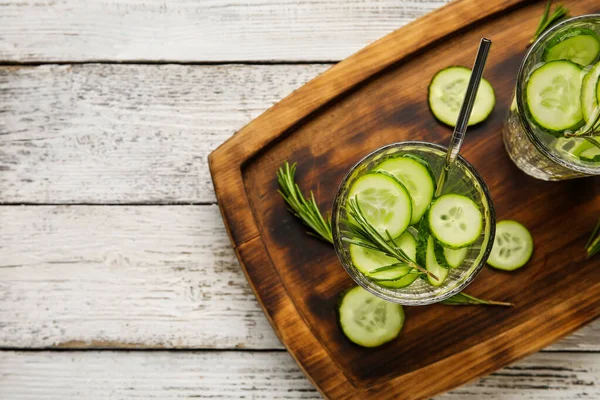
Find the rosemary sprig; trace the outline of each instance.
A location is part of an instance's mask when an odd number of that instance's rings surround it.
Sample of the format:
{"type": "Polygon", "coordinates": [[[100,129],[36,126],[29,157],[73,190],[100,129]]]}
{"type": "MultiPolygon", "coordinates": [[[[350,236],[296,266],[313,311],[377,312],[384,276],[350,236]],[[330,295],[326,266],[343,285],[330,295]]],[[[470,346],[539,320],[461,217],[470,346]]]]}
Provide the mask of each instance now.
{"type": "MultiPolygon", "coordinates": [[[[290,208],[290,211],[314,231],[308,233],[333,244],[330,218],[324,219],[314,199],[312,192],[309,201],[305,199],[295,181],[296,163],[291,165],[286,161],[284,165],[277,171],[277,177],[280,188],[279,192],[282,196],[290,208]]],[[[488,300],[478,299],[465,293],[460,293],[442,302],[448,305],[511,305],[513,304],[499,302],[488,300]]],[[[401,264],[394,264],[378,268],[377,272],[394,268],[397,268],[401,264]]],[[[359,243],[364,247],[379,250],[378,246],[372,246],[365,242],[359,243]]],[[[401,252],[408,258],[402,250],[396,247],[392,247],[397,251],[401,252]]],[[[375,273],[372,269],[371,273],[375,273]]]]}
{"type": "Polygon", "coordinates": [[[461,292],[441,302],[442,304],[449,305],[492,305],[510,307],[514,306],[513,303],[493,301],[489,300],[480,299],[462,292],[461,292]]]}
{"type": "Polygon", "coordinates": [[[569,17],[569,10],[561,4],[557,6],[551,15],[550,12],[552,0],[548,0],[543,14],[538,25],[538,27],[533,37],[529,42],[529,45],[533,44],[542,33],[551,26],[565,18],[569,17]]]}
{"type": "Polygon", "coordinates": [[[590,258],[596,254],[600,253],[600,218],[595,228],[586,244],[587,258],[590,258]]]}
{"type": "Polygon", "coordinates": [[[342,231],[343,235],[342,240],[348,243],[379,251],[389,256],[397,259],[401,263],[406,264],[428,275],[437,280],[436,276],[414,262],[408,256],[402,249],[398,247],[388,231],[385,232],[386,238],[367,220],[362,211],[357,196],[353,199],[349,199],[346,207],[346,211],[349,217],[343,221],[348,230],[342,231]]]}
{"type": "Polygon", "coordinates": [[[297,217],[314,232],[307,232],[311,235],[333,244],[331,221],[329,216],[326,220],[321,213],[315,200],[312,190],[308,199],[304,197],[295,181],[296,163],[290,165],[287,161],[277,172],[278,183],[280,188],[279,192],[289,207],[290,211],[297,217]]]}

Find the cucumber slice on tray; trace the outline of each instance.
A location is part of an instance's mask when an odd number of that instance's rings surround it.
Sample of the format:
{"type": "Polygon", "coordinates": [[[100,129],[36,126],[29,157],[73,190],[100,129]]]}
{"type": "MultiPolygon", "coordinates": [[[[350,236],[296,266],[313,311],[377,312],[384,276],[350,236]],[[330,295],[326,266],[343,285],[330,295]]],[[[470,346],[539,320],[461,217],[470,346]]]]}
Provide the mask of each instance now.
{"type": "Polygon", "coordinates": [[[454,194],[447,194],[436,199],[431,206],[428,215],[429,228],[432,236],[443,246],[452,249],[457,249],[465,247],[475,242],[481,233],[483,225],[483,219],[482,214],[478,207],[472,200],[465,196],[454,194]]]}
{"type": "Polygon", "coordinates": [[[498,269],[509,271],[513,271],[525,265],[532,255],[533,249],[533,240],[531,235],[527,229],[521,224],[512,220],[505,220],[497,223],[496,228],[496,234],[492,250],[487,262],[491,266],[498,269]]]}
{"type": "Polygon", "coordinates": [[[339,324],[346,337],[354,343],[364,347],[374,347],[379,346],[396,338],[400,333],[404,323],[405,315],[401,305],[385,301],[371,294],[361,287],[355,287],[345,292],[342,296],[338,309],[339,324]]]}
{"type": "Polygon", "coordinates": [[[573,28],[555,37],[549,41],[544,50],[543,61],[567,60],[573,62],[582,66],[586,66],[596,61],[600,53],[600,37],[592,30],[584,28],[573,28]]]}
{"type": "Polygon", "coordinates": [[[397,237],[404,232],[411,222],[412,214],[412,201],[408,191],[404,185],[390,174],[382,172],[372,172],[362,176],[355,181],[349,190],[348,199],[351,200],[357,197],[360,207],[369,223],[383,235],[386,235],[387,230],[392,237],[397,237]]]}
{"type": "Polygon", "coordinates": [[[573,130],[584,124],[580,98],[581,80],[581,67],[570,61],[551,61],[536,69],[530,76],[526,88],[526,100],[528,111],[535,123],[544,130],[559,136],[567,129],[573,130]]]}
{"type": "MultiPolygon", "coordinates": [[[[472,71],[468,68],[458,66],[454,66],[440,70],[433,78],[429,86],[428,101],[430,109],[436,118],[443,123],[453,127],[455,126],[457,119],[472,71]]],[[[482,78],[476,97],[473,108],[468,124],[469,126],[474,125],[483,121],[491,114],[495,104],[495,95],[493,87],[487,80],[482,78]]]]}
{"type": "Polygon", "coordinates": [[[384,161],[375,168],[376,171],[384,171],[390,173],[400,181],[407,188],[412,200],[412,212],[411,225],[416,224],[421,218],[429,206],[433,197],[435,190],[435,181],[431,172],[427,164],[412,157],[394,157],[384,161]]]}

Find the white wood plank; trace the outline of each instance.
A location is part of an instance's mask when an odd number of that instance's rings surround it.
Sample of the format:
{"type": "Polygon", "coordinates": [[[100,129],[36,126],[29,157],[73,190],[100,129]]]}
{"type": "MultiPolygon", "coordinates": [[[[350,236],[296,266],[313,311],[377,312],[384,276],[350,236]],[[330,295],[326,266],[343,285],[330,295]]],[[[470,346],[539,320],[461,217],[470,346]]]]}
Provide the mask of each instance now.
{"type": "MultiPolygon", "coordinates": [[[[0,347],[73,347],[110,348],[116,347],[163,348],[241,348],[264,349],[283,348],[262,313],[243,275],[231,248],[216,206],[139,206],[135,207],[79,206],[4,206],[0,208],[0,347]]],[[[583,351],[600,350],[600,320],[549,348],[553,350],[572,350],[583,351]]]]}
{"type": "Polygon", "coordinates": [[[47,346],[78,347],[93,347],[244,348],[282,348],[265,318],[248,285],[232,250],[216,206],[112,207],[51,207],[0,207],[0,347],[43,347],[47,346]]]}
{"type": "MultiPolygon", "coordinates": [[[[269,399],[320,399],[321,397],[302,374],[289,355],[284,352],[212,352],[208,353],[196,352],[129,352],[1,352],[0,357],[0,397],[8,399],[30,399],[34,400],[75,398],[98,399],[178,399],[182,398],[269,399]]],[[[483,398],[493,400],[549,400],[585,398],[592,399],[600,398],[600,354],[539,353],[496,373],[437,397],[438,400],[479,400],[483,398]]]]}
{"type": "Polygon", "coordinates": [[[34,62],[61,61],[175,61],[188,62],[217,61],[319,61],[341,60],[373,41],[448,2],[444,0],[208,0],[196,1],[134,0],[96,0],[78,1],[70,0],[25,2],[18,0],[5,0],[0,5],[0,61],[34,62]]]}
{"type": "Polygon", "coordinates": [[[207,164],[207,155],[238,130],[277,101],[326,69],[328,65],[232,66],[207,66],[79,65],[70,66],[0,67],[0,202],[66,203],[201,202],[214,202],[215,198],[207,164]]]}

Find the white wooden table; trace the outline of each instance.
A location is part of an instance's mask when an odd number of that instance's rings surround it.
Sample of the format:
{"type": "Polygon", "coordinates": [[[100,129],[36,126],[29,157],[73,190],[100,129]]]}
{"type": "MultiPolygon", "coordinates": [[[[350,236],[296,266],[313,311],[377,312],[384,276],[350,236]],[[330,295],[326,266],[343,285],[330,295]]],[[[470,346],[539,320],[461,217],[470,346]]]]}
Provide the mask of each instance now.
{"type": "MultiPolygon", "coordinates": [[[[34,0],[2,0],[0,4],[0,235],[0,399],[135,398],[187,398],[318,399],[319,395],[285,351],[265,319],[237,263],[218,212],[207,166],[207,155],[231,135],[291,91],[375,39],[444,4],[445,0],[34,0]]],[[[596,321],[576,334],[512,366],[439,397],[443,399],[600,399],[600,321],[596,321]]]]}

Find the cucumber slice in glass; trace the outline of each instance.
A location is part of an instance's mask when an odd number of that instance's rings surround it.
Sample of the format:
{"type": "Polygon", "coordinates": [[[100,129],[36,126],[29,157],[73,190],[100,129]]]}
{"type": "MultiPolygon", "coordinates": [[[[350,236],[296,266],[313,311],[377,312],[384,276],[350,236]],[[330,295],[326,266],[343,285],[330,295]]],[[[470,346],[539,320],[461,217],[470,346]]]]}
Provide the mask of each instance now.
{"type": "Polygon", "coordinates": [[[597,62],[585,75],[582,81],[580,97],[582,108],[582,112],[585,122],[588,122],[598,106],[598,99],[597,88],[600,81],[600,62],[597,62]]]}
{"type": "Polygon", "coordinates": [[[597,60],[600,53],[600,37],[592,30],[584,28],[576,28],[567,31],[555,37],[549,41],[544,50],[543,61],[567,60],[582,66],[586,66],[591,64],[597,60]]]}
{"type": "Polygon", "coordinates": [[[359,178],[354,182],[349,191],[348,199],[353,199],[358,198],[358,202],[363,213],[368,222],[381,234],[385,236],[387,230],[393,238],[397,237],[404,232],[409,225],[412,217],[412,201],[408,191],[403,184],[391,175],[383,172],[372,172],[359,178]]]}
{"type": "Polygon", "coordinates": [[[388,302],[373,295],[361,287],[355,287],[345,292],[342,296],[338,309],[339,324],[346,337],[354,343],[364,347],[374,347],[379,346],[396,338],[400,333],[403,327],[405,316],[403,309],[401,305],[388,302]]]}
{"type": "MultiPolygon", "coordinates": [[[[443,123],[453,127],[455,126],[470,77],[472,72],[469,68],[454,66],[440,70],[433,78],[429,86],[428,101],[430,109],[436,118],[443,123]]],[[[471,115],[468,124],[470,126],[484,121],[491,113],[495,104],[495,95],[493,87],[487,80],[482,78],[476,97],[471,115]]]]}
{"type": "Polygon", "coordinates": [[[573,130],[584,124],[580,98],[581,82],[581,67],[570,61],[551,61],[537,69],[530,75],[526,88],[526,102],[529,113],[536,124],[546,131],[553,133],[562,132],[568,129],[573,130]]]}
{"type": "Polygon", "coordinates": [[[533,251],[533,240],[531,235],[527,229],[521,224],[513,220],[506,220],[496,223],[496,234],[492,250],[487,262],[491,266],[495,268],[508,271],[512,271],[521,267],[529,261],[533,251]]]}
{"type": "Polygon", "coordinates": [[[447,194],[436,199],[431,206],[428,215],[429,228],[431,233],[439,243],[448,248],[455,249],[466,247],[476,241],[481,233],[483,225],[483,218],[481,212],[477,206],[472,200],[465,196],[454,194],[447,194]]]}
{"type": "Polygon", "coordinates": [[[468,247],[458,249],[454,249],[446,248],[438,244],[434,248],[437,261],[442,266],[446,268],[456,268],[460,266],[466,258],[468,251],[468,247]]]}
{"type": "Polygon", "coordinates": [[[600,162],[600,148],[594,146],[582,152],[581,152],[579,156],[581,160],[591,162],[600,162]]]}
{"type": "Polygon", "coordinates": [[[439,286],[443,284],[448,275],[449,271],[448,267],[444,267],[438,263],[435,254],[435,243],[434,238],[430,236],[428,240],[427,246],[426,257],[426,267],[427,271],[435,275],[437,279],[434,279],[431,275],[427,275],[427,279],[429,283],[433,286],[439,286]]]}
{"type": "Polygon", "coordinates": [[[412,212],[411,225],[416,224],[421,218],[427,209],[433,197],[435,190],[435,181],[427,165],[411,157],[396,157],[385,160],[374,169],[377,171],[384,171],[389,173],[398,179],[407,188],[412,200],[412,212]]]}
{"type": "Polygon", "coordinates": [[[583,151],[593,147],[593,144],[586,140],[581,138],[569,138],[559,137],[554,144],[554,146],[557,150],[561,152],[570,154],[575,157],[578,157],[583,151]]]}
{"type": "Polygon", "coordinates": [[[380,285],[385,287],[394,289],[408,287],[422,274],[418,271],[413,269],[410,273],[397,280],[391,281],[386,281],[376,282],[380,285]]]}
{"type": "MultiPolygon", "coordinates": [[[[352,244],[349,247],[350,257],[354,266],[365,275],[372,279],[377,281],[388,280],[397,280],[410,272],[412,268],[399,264],[397,259],[387,256],[381,252],[352,244]],[[386,270],[381,272],[374,272],[372,271],[395,264],[395,268],[386,270]]],[[[411,259],[415,260],[416,248],[416,241],[413,235],[407,231],[400,236],[396,241],[397,246],[401,248],[411,259]]]]}

